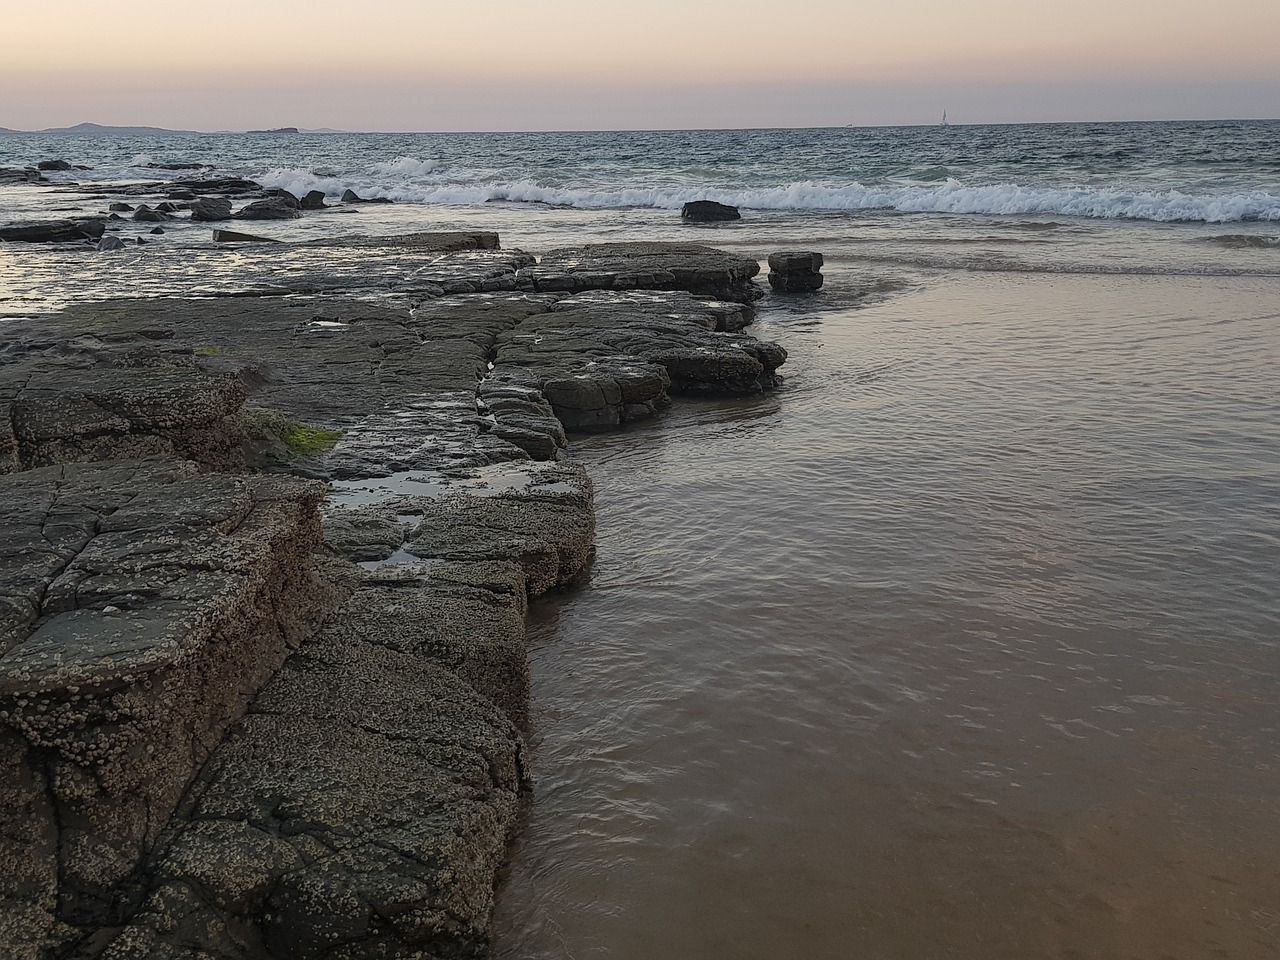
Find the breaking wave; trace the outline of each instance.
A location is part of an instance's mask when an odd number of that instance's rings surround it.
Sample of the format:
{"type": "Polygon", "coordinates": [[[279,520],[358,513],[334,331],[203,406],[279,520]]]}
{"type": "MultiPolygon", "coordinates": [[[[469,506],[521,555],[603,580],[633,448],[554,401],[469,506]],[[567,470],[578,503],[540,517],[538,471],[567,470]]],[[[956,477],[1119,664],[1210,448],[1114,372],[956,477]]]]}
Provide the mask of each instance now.
{"type": "Polygon", "coordinates": [[[676,209],[689,200],[708,199],[749,209],[787,211],[874,211],[1011,216],[1044,215],[1104,219],[1220,223],[1250,221],[1280,221],[1280,195],[1260,190],[1217,194],[1194,194],[1177,191],[1128,191],[1116,188],[1028,186],[1011,183],[973,185],[950,179],[939,183],[831,184],[809,181],[744,189],[692,187],[688,185],[564,185],[533,178],[503,180],[460,176],[439,161],[402,158],[373,165],[361,174],[322,176],[303,170],[269,170],[261,179],[265,186],[282,187],[300,195],[316,188],[336,197],[349,188],[362,195],[420,204],[469,205],[497,202],[535,203],[589,209],[640,207],[676,209]]]}

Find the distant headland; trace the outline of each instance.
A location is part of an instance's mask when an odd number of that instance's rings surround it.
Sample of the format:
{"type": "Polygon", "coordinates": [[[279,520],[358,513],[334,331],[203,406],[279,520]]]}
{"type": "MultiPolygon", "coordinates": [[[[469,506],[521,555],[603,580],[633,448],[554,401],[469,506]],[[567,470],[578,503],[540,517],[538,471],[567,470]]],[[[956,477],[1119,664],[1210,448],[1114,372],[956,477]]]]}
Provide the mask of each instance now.
{"type": "MultiPolygon", "coordinates": [[[[198,135],[206,132],[180,129],[172,129],[150,126],[115,126],[84,122],[73,126],[48,128],[37,130],[18,130],[0,126],[0,135],[48,135],[89,136],[153,136],[198,135]]],[[[299,134],[322,133],[343,133],[347,131],[330,128],[308,129],[293,127],[281,127],[269,129],[243,131],[248,134],[299,134]]],[[[236,131],[212,131],[219,133],[230,133],[236,131]]]]}

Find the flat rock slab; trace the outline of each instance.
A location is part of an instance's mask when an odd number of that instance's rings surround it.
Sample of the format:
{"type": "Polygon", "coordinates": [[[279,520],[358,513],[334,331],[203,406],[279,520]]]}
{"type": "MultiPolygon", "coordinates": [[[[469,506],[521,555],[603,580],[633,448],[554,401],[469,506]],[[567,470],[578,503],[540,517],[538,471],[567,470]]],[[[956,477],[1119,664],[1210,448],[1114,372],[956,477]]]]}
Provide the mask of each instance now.
{"type": "Polygon", "coordinates": [[[0,901],[26,904],[23,929],[6,929],[10,914],[0,910],[0,943],[38,940],[41,921],[48,928],[116,923],[137,891],[130,881],[204,758],[260,686],[333,601],[331,591],[316,575],[311,555],[321,539],[317,507],[324,488],[289,478],[198,475],[194,465],[169,460],[47,467],[0,478],[0,755],[4,769],[24,772],[0,785],[0,901]]]}
{"type": "Polygon", "coordinates": [[[536,390],[543,395],[567,430],[608,429],[620,423],[650,416],[669,402],[668,389],[685,393],[751,394],[772,388],[777,382],[776,370],[787,358],[783,348],[739,333],[753,313],[739,304],[710,301],[682,292],[631,291],[626,293],[598,291],[561,299],[553,304],[549,313],[533,315],[498,336],[493,373],[481,387],[481,398],[501,387],[507,391],[536,390]]]}
{"type": "Polygon", "coordinates": [[[759,273],[759,262],[702,245],[679,243],[638,242],[600,244],[549,251],[536,265],[522,268],[517,276],[521,288],[537,292],[576,292],[590,290],[680,290],[724,300],[750,303],[764,294],[751,280],[759,273]]]}

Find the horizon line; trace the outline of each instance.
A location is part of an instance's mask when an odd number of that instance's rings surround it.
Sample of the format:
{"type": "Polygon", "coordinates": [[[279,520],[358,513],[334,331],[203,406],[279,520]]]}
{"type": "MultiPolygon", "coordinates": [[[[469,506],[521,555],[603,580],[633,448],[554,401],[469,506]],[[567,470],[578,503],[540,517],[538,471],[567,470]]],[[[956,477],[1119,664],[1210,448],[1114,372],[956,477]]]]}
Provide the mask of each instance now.
{"type": "MultiPolygon", "coordinates": [[[[467,130],[463,129],[411,130],[352,130],[328,127],[306,128],[289,125],[274,128],[218,129],[207,130],[170,128],[148,124],[100,124],[90,120],[73,125],[35,129],[19,129],[0,126],[0,135],[73,135],[87,132],[76,128],[89,126],[109,131],[144,130],[181,135],[216,135],[223,134],[266,136],[330,135],[445,135],[555,133],[644,133],[723,132],[765,130],[806,130],[940,128],[939,122],[808,125],[796,126],[774,125],[755,127],[595,127],[573,128],[467,130]]],[[[973,127],[1108,125],[1179,123],[1280,123],[1280,116],[1214,118],[1197,117],[1145,119],[1004,121],[972,122],[948,120],[946,128],[973,127]]]]}

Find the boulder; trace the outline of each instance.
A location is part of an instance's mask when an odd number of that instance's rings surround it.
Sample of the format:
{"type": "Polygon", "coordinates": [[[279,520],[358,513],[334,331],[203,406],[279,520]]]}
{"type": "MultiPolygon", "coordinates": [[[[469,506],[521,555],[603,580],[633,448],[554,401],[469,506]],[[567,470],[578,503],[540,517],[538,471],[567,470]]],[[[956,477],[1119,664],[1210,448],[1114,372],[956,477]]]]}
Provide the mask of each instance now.
{"type": "Polygon", "coordinates": [[[40,161],[37,165],[37,169],[41,171],[69,171],[73,169],[72,164],[65,160],[50,160],[40,161]]]}
{"type": "Polygon", "coordinates": [[[341,200],[344,203],[392,203],[391,199],[382,197],[376,198],[362,198],[349,188],[342,193],[341,200]]]}
{"type": "Polygon", "coordinates": [[[768,259],[770,270],[768,277],[770,285],[776,292],[789,293],[813,292],[822,287],[823,279],[820,271],[823,264],[823,254],[812,251],[782,251],[770,255],[768,259]]]}
{"type": "Polygon", "coordinates": [[[157,209],[153,209],[145,204],[141,204],[135,210],[132,217],[133,221],[144,222],[163,222],[173,219],[169,214],[157,209]]]}
{"type": "Polygon", "coordinates": [[[264,192],[265,197],[278,199],[295,209],[301,209],[301,202],[294,194],[282,188],[267,188],[264,192]]]}
{"type": "Polygon", "coordinates": [[[85,220],[68,220],[21,224],[0,227],[0,240],[19,242],[71,242],[102,237],[105,231],[105,222],[100,219],[87,219],[85,220]]]}
{"type": "Polygon", "coordinates": [[[325,202],[325,192],[317,190],[311,190],[300,201],[301,209],[308,211],[326,209],[327,205],[325,202]]]}
{"type": "Polygon", "coordinates": [[[718,222],[740,220],[741,216],[737,207],[731,206],[708,200],[699,200],[685,203],[682,207],[681,212],[682,219],[697,222],[718,222]]]}
{"type": "Polygon", "coordinates": [[[296,199],[291,203],[284,197],[270,197],[265,199],[252,202],[234,214],[234,218],[250,220],[269,220],[292,219],[300,216],[296,199]]]}
{"type": "Polygon", "coordinates": [[[231,201],[221,197],[207,197],[190,201],[189,206],[193,220],[202,222],[219,221],[230,219],[232,214],[231,201]]]}
{"type": "Polygon", "coordinates": [[[180,203],[176,203],[172,201],[167,200],[158,204],[155,208],[157,211],[170,214],[175,213],[184,208],[180,203]]]}

